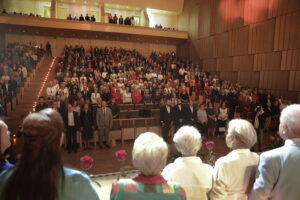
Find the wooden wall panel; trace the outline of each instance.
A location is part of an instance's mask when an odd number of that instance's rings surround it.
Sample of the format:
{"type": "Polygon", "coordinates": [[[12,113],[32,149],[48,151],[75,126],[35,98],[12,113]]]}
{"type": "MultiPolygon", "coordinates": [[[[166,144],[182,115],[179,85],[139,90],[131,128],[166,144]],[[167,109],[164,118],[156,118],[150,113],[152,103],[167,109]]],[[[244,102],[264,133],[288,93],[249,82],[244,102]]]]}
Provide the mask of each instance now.
{"type": "Polygon", "coordinates": [[[253,71],[254,59],[254,55],[246,55],[244,56],[234,56],[233,59],[233,71],[239,71],[243,72],[248,71],[246,72],[253,71]]]}
{"type": "Polygon", "coordinates": [[[200,53],[200,58],[202,59],[209,58],[213,58],[213,47],[214,37],[206,37],[208,38],[203,38],[199,40],[199,45],[200,45],[199,49],[200,53]]]}
{"type": "Polygon", "coordinates": [[[199,27],[198,33],[198,37],[199,39],[205,37],[209,36],[210,35],[211,23],[211,10],[212,5],[211,0],[201,0],[201,6],[199,6],[199,20],[198,29],[199,27]]]}
{"type": "Polygon", "coordinates": [[[300,19],[300,11],[277,17],[276,20],[275,38],[274,43],[274,50],[276,51],[280,50],[284,50],[300,48],[300,37],[299,39],[300,31],[300,23],[299,25],[300,19]]]}
{"type": "Polygon", "coordinates": [[[257,87],[259,86],[260,74],[259,72],[249,72],[239,71],[238,74],[238,80],[237,78],[238,83],[242,84],[240,85],[245,85],[251,87],[257,87]]]}
{"type": "Polygon", "coordinates": [[[298,91],[299,93],[300,89],[300,71],[290,71],[289,78],[289,88],[288,86],[289,91],[298,91]]]}
{"type": "Polygon", "coordinates": [[[256,54],[254,57],[254,61],[253,70],[256,71],[265,71],[280,70],[281,68],[281,52],[271,52],[273,53],[260,54],[256,54]]]}
{"type": "Polygon", "coordinates": [[[249,54],[256,53],[260,53],[269,52],[273,51],[274,45],[274,40],[275,26],[276,20],[272,19],[270,20],[250,25],[250,36],[248,52],[249,54]]]}
{"type": "Polygon", "coordinates": [[[289,81],[289,72],[285,71],[286,72],[280,71],[261,71],[260,74],[259,87],[262,88],[278,90],[286,90],[288,89],[289,81]]]}
{"type": "Polygon", "coordinates": [[[215,35],[214,40],[214,57],[225,57],[229,55],[229,33],[227,32],[226,32],[219,34],[215,35]]]}
{"type": "Polygon", "coordinates": [[[268,16],[269,8],[268,10],[269,4],[269,0],[245,0],[245,5],[244,18],[244,22],[245,26],[247,24],[259,22],[264,20],[268,18],[268,16]]]}
{"type": "Polygon", "coordinates": [[[224,5],[222,4],[226,1],[220,0],[211,0],[212,5],[211,3],[212,8],[211,13],[211,34],[213,35],[217,33],[220,33],[226,31],[226,23],[225,19],[226,11],[226,6],[222,6],[224,5]],[[223,1],[223,3],[222,2],[223,1]]]}
{"type": "Polygon", "coordinates": [[[202,62],[203,68],[201,68],[205,71],[213,72],[216,71],[216,66],[217,64],[216,59],[204,59],[202,62]]]}
{"type": "Polygon", "coordinates": [[[237,55],[246,55],[248,51],[249,30],[249,26],[244,26],[246,27],[236,29],[229,32],[229,54],[230,56],[237,55]]]}
{"type": "Polygon", "coordinates": [[[228,72],[220,71],[220,75],[219,75],[221,79],[230,81],[234,83],[238,82],[237,81],[237,72],[228,72]]]}
{"type": "Polygon", "coordinates": [[[300,10],[300,1],[298,0],[269,0],[269,9],[268,14],[269,18],[275,17],[281,15],[293,12],[299,10],[300,10]]]}
{"type": "Polygon", "coordinates": [[[226,4],[226,29],[229,30],[230,30],[241,27],[244,25],[244,18],[245,4],[245,0],[234,1],[232,0],[227,0],[225,1],[223,0],[223,3],[226,4]]]}
{"type": "Polygon", "coordinates": [[[233,57],[225,57],[223,58],[217,58],[217,71],[233,71],[233,57]]]}
{"type": "Polygon", "coordinates": [[[298,50],[293,50],[283,51],[282,54],[281,66],[281,70],[300,70],[300,49],[296,49],[298,50]]]}

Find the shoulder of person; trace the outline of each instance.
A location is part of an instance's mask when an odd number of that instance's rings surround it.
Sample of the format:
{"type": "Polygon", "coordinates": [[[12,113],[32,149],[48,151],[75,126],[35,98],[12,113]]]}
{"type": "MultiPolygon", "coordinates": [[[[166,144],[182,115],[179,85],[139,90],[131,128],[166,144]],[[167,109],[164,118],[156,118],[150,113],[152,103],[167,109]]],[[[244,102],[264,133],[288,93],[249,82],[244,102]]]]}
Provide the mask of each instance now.
{"type": "Polygon", "coordinates": [[[71,180],[76,182],[82,180],[89,180],[89,178],[87,174],[78,170],[73,169],[69,168],[64,168],[64,171],[66,179],[71,179],[71,180]]]}

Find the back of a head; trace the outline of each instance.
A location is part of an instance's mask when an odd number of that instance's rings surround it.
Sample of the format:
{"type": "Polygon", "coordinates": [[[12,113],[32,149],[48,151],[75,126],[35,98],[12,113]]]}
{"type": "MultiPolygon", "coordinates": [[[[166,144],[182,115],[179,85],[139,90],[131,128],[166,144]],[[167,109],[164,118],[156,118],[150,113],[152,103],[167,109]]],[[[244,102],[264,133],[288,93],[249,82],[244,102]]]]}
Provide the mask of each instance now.
{"type": "Polygon", "coordinates": [[[164,167],[166,163],[167,159],[168,151],[168,147],[167,145],[161,137],[154,133],[149,132],[145,132],[147,133],[140,134],[136,140],[135,140],[132,152],[132,155],[133,165],[139,169],[142,173],[143,174],[147,176],[152,176],[159,175],[161,171],[164,167]]]}
{"type": "Polygon", "coordinates": [[[58,186],[59,178],[63,179],[63,170],[59,146],[59,139],[57,129],[52,121],[47,115],[40,113],[31,113],[24,119],[21,130],[24,136],[24,140],[21,159],[19,163],[13,170],[14,170],[5,187],[4,192],[5,200],[17,199],[22,200],[28,199],[33,200],[37,200],[41,199],[46,200],[53,200],[57,198],[58,192],[58,186]]]}
{"type": "Polygon", "coordinates": [[[226,143],[229,148],[233,149],[237,149],[241,148],[250,149],[256,143],[257,139],[256,131],[255,130],[252,124],[246,120],[242,119],[234,119],[229,122],[228,127],[226,139],[226,143]]]}
{"type": "Polygon", "coordinates": [[[281,113],[280,120],[279,132],[282,138],[283,137],[284,139],[289,138],[289,139],[296,138],[300,138],[300,104],[292,104],[283,109],[281,113]]]}
{"type": "Polygon", "coordinates": [[[175,134],[173,140],[175,144],[178,151],[182,153],[182,155],[187,156],[196,156],[197,152],[200,150],[202,143],[201,135],[197,129],[192,126],[182,126],[175,134]]]}

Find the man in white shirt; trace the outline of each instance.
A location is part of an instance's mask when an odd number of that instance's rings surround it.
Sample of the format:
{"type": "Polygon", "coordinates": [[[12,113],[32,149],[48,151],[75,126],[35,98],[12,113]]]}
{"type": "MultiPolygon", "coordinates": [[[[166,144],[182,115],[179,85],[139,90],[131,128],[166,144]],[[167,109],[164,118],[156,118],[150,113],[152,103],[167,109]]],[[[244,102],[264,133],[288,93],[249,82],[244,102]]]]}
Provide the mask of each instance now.
{"type": "Polygon", "coordinates": [[[298,200],[300,197],[300,174],[299,170],[300,162],[300,104],[294,104],[286,107],[282,112],[280,118],[279,133],[282,138],[286,140],[285,145],[279,148],[268,151],[261,154],[255,182],[249,200],[298,200]]]}
{"type": "Polygon", "coordinates": [[[172,181],[176,182],[183,187],[186,193],[188,200],[208,200],[208,194],[212,187],[213,181],[213,169],[210,165],[203,163],[201,159],[197,157],[197,153],[200,149],[202,145],[202,141],[201,136],[197,129],[191,126],[183,126],[178,130],[174,136],[173,140],[177,149],[182,155],[182,157],[177,158],[174,162],[166,166],[162,173],[162,174],[166,180],[172,181]]]}
{"type": "Polygon", "coordinates": [[[76,153],[77,151],[77,140],[76,135],[79,125],[78,113],[74,112],[73,107],[71,104],[68,104],[68,109],[66,114],[64,118],[66,120],[64,120],[66,128],[67,144],[67,149],[68,153],[71,153],[72,151],[76,153]]]}
{"type": "Polygon", "coordinates": [[[51,100],[55,99],[57,91],[55,86],[53,86],[53,82],[51,81],[50,80],[49,85],[46,90],[47,96],[47,98],[51,100]]]}

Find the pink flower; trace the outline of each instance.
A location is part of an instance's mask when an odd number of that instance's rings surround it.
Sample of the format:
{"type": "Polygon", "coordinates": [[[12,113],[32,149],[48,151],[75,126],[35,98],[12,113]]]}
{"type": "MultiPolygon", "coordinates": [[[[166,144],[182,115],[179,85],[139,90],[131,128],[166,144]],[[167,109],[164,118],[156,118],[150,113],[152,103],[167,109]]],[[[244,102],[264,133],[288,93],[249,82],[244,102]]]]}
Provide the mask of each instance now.
{"type": "Polygon", "coordinates": [[[92,166],[94,162],[94,160],[91,156],[87,155],[85,155],[80,158],[82,168],[86,169],[90,169],[92,166]]]}
{"type": "Polygon", "coordinates": [[[212,150],[214,148],[215,142],[213,141],[207,141],[205,144],[207,149],[210,150],[212,150]]]}
{"type": "Polygon", "coordinates": [[[118,160],[122,161],[126,160],[127,156],[127,152],[124,150],[119,150],[115,152],[115,156],[116,156],[118,160]]]}
{"type": "Polygon", "coordinates": [[[275,137],[273,136],[271,136],[269,137],[270,141],[276,140],[275,139],[275,137]]]}

